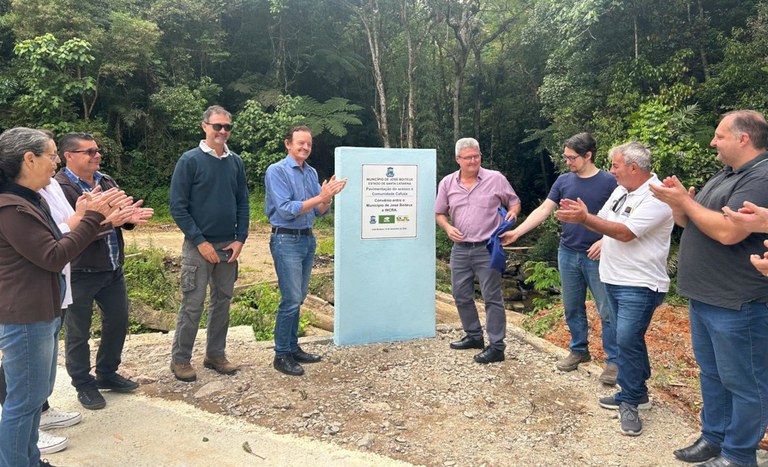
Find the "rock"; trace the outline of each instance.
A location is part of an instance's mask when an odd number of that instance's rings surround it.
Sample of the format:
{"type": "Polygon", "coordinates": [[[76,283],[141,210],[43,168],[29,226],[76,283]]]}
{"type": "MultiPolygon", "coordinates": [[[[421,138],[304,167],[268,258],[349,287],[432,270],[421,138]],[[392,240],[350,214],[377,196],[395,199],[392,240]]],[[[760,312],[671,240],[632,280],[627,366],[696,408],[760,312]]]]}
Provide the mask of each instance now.
{"type": "Polygon", "coordinates": [[[224,391],[227,387],[224,382],[220,381],[212,381],[214,382],[207,383],[196,392],[193,397],[197,399],[204,398],[209,396],[218,392],[224,391]]]}
{"type": "Polygon", "coordinates": [[[365,435],[358,440],[356,444],[358,447],[365,448],[370,448],[373,446],[374,442],[374,435],[370,433],[366,433],[365,435]]]}

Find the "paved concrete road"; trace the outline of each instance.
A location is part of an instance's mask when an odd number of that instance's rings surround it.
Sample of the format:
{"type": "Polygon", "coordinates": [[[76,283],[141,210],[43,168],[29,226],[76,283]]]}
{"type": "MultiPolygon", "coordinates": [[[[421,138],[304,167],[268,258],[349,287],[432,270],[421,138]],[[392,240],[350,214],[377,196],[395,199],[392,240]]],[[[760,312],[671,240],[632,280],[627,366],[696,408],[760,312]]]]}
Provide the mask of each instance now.
{"type": "Polygon", "coordinates": [[[218,467],[251,465],[278,466],[315,465],[351,466],[404,466],[408,464],[368,453],[351,451],[309,439],[286,435],[277,435],[265,429],[230,418],[205,412],[183,403],[149,398],[140,394],[119,394],[103,391],[108,406],[104,410],[89,411],[82,408],[77,401],[75,389],[70,385],[64,368],[59,366],[57,383],[51,401],[52,406],[66,410],[75,410],[83,412],[83,421],[77,426],[51,431],[49,433],[69,437],[69,446],[64,451],[44,456],[55,466],[76,467],[129,465],[133,467],[184,466],[214,466],[218,467]],[[245,452],[243,444],[247,443],[253,453],[245,452]]]}

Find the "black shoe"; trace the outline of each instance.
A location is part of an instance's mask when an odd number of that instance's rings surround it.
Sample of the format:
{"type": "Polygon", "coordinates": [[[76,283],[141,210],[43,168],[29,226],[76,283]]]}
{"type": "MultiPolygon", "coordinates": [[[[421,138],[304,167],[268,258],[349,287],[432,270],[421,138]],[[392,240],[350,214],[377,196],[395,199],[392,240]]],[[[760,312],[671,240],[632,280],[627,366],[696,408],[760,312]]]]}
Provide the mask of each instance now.
{"type": "Polygon", "coordinates": [[[698,464],[694,467],[749,467],[742,464],[738,464],[727,459],[721,455],[707,462],[700,464],[698,464]]]}
{"type": "Polygon", "coordinates": [[[275,356],[273,364],[274,368],[279,371],[285,374],[293,376],[300,376],[304,374],[304,370],[302,366],[298,363],[296,361],[292,355],[288,354],[283,356],[275,356]]]}
{"type": "Polygon", "coordinates": [[[106,406],[106,402],[104,398],[100,393],[98,389],[90,387],[90,388],[81,389],[77,391],[78,400],[84,408],[91,410],[96,410],[104,408],[106,406]]]}
{"type": "Polygon", "coordinates": [[[473,349],[484,349],[484,342],[482,338],[475,338],[465,335],[461,340],[450,343],[450,348],[458,350],[473,349]]]}
{"type": "Polygon", "coordinates": [[[480,353],[474,356],[475,362],[483,364],[487,364],[487,363],[504,361],[505,357],[504,352],[488,346],[480,353]]]}
{"type": "Polygon", "coordinates": [[[673,453],[677,459],[686,462],[701,462],[706,461],[720,455],[721,449],[719,446],[715,446],[709,443],[702,437],[700,437],[690,446],[674,451],[673,453]]]}
{"type": "Polygon", "coordinates": [[[97,374],[96,381],[97,387],[100,389],[107,389],[116,392],[129,392],[133,391],[139,387],[139,384],[116,373],[104,376],[97,374]]]}
{"type": "Polygon", "coordinates": [[[322,358],[320,355],[308,353],[304,352],[300,347],[297,351],[292,352],[293,359],[297,362],[302,363],[315,363],[320,362],[322,358]]]}

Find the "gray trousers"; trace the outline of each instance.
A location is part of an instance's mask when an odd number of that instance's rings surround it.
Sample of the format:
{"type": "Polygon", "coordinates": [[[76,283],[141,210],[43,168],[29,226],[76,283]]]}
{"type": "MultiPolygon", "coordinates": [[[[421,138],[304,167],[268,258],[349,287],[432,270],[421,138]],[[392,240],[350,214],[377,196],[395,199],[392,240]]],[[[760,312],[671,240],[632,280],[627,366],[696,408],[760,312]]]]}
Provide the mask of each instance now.
{"type": "Polygon", "coordinates": [[[450,263],[451,270],[452,292],[465,333],[474,338],[482,339],[483,333],[474,299],[474,276],[478,277],[482,296],[485,302],[486,320],[486,330],[490,347],[501,351],[505,350],[506,316],[501,289],[501,273],[496,270],[489,268],[490,255],[485,246],[479,246],[471,247],[454,244],[451,254],[450,263]]]}
{"type": "MultiPolygon", "coordinates": [[[[228,330],[230,304],[238,271],[237,261],[230,263],[221,262],[213,264],[204,259],[191,241],[184,240],[182,251],[182,262],[181,281],[182,301],[178,316],[172,348],[172,360],[177,363],[189,363],[203,310],[207,289],[210,284],[210,298],[208,306],[206,357],[225,357],[226,338],[228,330]]],[[[226,246],[231,242],[212,244],[217,249],[226,246]]]]}

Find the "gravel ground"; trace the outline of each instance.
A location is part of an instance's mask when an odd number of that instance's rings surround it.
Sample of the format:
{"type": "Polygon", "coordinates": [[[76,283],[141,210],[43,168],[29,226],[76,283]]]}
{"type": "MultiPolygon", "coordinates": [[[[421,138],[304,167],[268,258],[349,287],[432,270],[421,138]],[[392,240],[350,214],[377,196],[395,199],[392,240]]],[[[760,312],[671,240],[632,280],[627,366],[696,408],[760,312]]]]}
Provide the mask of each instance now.
{"type": "Polygon", "coordinates": [[[495,465],[520,465],[543,466],[566,465],[623,466],[688,465],[675,460],[671,452],[695,439],[697,428],[690,425],[674,406],[659,402],[651,393],[654,409],[641,412],[645,432],[637,438],[621,435],[616,411],[600,409],[596,399],[615,390],[596,381],[601,369],[594,364],[582,365],[577,372],[563,373],[554,369],[554,364],[564,351],[510,326],[505,362],[481,366],[472,360],[473,351],[453,351],[447,344],[463,335],[451,326],[440,326],[436,338],[352,347],[337,347],[326,337],[317,337],[302,345],[307,351],[323,354],[323,362],[305,366],[305,377],[287,377],[271,368],[273,352],[268,343],[255,343],[248,328],[232,328],[227,349],[230,359],[244,365],[237,375],[224,377],[202,367],[203,335],[196,344],[193,364],[198,372],[198,382],[183,384],[169,375],[170,335],[131,335],[124,353],[122,372],[143,382],[140,391],[151,397],[185,402],[198,408],[273,430],[311,438],[349,449],[371,452],[415,464],[436,466],[495,465]]]}

